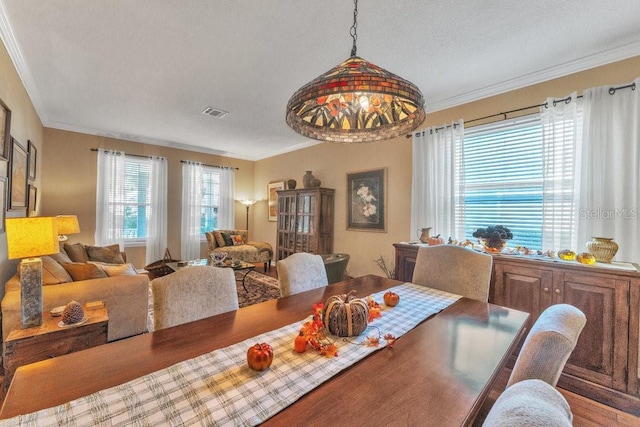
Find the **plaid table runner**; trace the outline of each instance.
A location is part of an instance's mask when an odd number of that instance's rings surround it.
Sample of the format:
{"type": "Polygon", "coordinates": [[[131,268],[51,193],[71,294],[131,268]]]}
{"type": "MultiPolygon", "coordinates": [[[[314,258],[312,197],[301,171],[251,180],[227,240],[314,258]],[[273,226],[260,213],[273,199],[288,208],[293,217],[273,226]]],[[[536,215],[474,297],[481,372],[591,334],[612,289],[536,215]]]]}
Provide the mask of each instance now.
{"type": "MultiPolygon", "coordinates": [[[[293,351],[293,341],[305,320],[301,321],[152,373],[115,387],[100,391],[59,406],[1,421],[2,426],[26,425],[39,427],[64,425],[85,426],[92,425],[107,426],[204,425],[208,426],[225,425],[257,425],[279,412],[316,387],[379,348],[364,345],[367,335],[377,336],[378,332],[369,327],[361,336],[347,339],[334,338],[339,356],[330,359],[310,350],[300,355],[293,351]],[[246,349],[258,342],[269,342],[274,350],[274,360],[270,368],[262,372],[251,371],[246,364],[246,349]]],[[[408,283],[392,288],[401,298],[400,304],[392,309],[386,308],[382,302],[383,291],[372,295],[382,308],[382,316],[370,324],[379,329],[381,335],[389,333],[399,338],[426,318],[442,310],[460,298],[460,296],[408,283]]]]}

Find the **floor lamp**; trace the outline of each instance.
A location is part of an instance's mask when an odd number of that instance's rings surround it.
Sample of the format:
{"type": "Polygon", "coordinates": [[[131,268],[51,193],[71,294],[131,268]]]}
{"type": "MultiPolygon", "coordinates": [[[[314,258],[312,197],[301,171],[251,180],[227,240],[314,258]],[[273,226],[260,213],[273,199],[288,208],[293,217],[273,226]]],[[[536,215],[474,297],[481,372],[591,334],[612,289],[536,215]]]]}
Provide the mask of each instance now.
{"type": "Polygon", "coordinates": [[[250,206],[256,203],[256,201],[254,200],[240,200],[240,202],[246,206],[246,229],[248,233],[249,227],[249,212],[250,206]]]}
{"type": "Polygon", "coordinates": [[[21,218],[6,218],[6,231],[8,259],[21,259],[19,266],[20,273],[21,325],[23,329],[41,325],[43,308],[42,285],[42,261],[39,256],[58,253],[59,249],[57,223],[54,217],[25,217],[21,218]]]}

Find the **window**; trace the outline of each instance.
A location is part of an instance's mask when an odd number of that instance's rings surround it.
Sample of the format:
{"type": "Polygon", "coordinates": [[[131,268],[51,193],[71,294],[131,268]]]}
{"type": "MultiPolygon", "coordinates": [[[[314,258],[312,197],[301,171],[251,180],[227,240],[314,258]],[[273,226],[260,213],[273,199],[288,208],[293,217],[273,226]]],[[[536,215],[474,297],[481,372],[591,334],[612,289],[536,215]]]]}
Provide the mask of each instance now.
{"type": "Polygon", "coordinates": [[[147,235],[147,225],[151,211],[150,206],[149,176],[150,170],[150,159],[140,158],[125,157],[124,206],[123,205],[124,217],[124,238],[127,240],[146,239],[147,235]]]}
{"type": "Polygon", "coordinates": [[[511,229],[515,238],[509,242],[513,246],[525,246],[532,249],[542,249],[543,195],[542,127],[539,114],[535,115],[467,129],[464,132],[463,160],[464,176],[464,207],[456,211],[461,212],[466,238],[475,241],[471,234],[478,228],[492,225],[501,224],[511,229]]]}
{"type": "Polygon", "coordinates": [[[202,180],[201,185],[201,209],[200,232],[203,238],[206,231],[217,229],[218,221],[218,210],[220,203],[220,171],[216,168],[203,166],[201,176],[202,180]]]}

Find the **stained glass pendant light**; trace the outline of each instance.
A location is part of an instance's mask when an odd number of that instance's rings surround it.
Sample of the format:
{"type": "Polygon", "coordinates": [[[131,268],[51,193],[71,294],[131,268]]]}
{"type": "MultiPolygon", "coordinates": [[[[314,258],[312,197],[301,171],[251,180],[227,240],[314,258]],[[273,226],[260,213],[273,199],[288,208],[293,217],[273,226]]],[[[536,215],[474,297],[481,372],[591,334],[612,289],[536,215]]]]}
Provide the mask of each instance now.
{"type": "Polygon", "coordinates": [[[350,58],[305,85],[295,92],[287,103],[286,122],[291,128],[302,135],[318,140],[336,142],[369,142],[392,138],[410,132],[421,124],[425,117],[423,95],[414,84],[361,58],[356,55],[357,25],[357,0],[354,0],[354,20],[350,32],[353,39],[353,45],[350,58]]]}

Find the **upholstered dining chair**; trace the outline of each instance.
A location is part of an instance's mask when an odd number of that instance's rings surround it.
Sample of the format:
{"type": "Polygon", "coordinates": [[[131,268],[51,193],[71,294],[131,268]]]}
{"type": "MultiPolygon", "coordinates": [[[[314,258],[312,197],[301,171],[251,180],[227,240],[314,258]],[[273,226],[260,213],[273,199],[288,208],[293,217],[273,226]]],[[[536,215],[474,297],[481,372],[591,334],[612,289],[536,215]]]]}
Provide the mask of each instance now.
{"type": "Polygon", "coordinates": [[[174,273],[152,280],[154,329],[158,330],[197,320],[218,314],[238,309],[238,299],[234,271],[230,268],[219,268],[207,266],[192,266],[178,270],[174,273]]]}
{"type": "Polygon", "coordinates": [[[413,283],[453,293],[476,300],[488,302],[489,288],[493,260],[491,255],[474,251],[468,248],[451,245],[438,245],[434,246],[420,247],[417,254],[415,267],[412,280],[413,283]]]}
{"type": "Polygon", "coordinates": [[[577,308],[568,304],[557,304],[549,307],[542,312],[527,335],[510,376],[507,387],[528,379],[539,379],[555,387],[568,358],[575,347],[580,334],[586,323],[586,316],[577,308]]]}
{"type": "Polygon", "coordinates": [[[276,266],[281,289],[281,296],[286,296],[329,285],[323,259],[320,255],[316,255],[308,253],[295,253],[277,262],[276,266]]]}
{"type": "Polygon", "coordinates": [[[488,427],[506,427],[521,426],[544,427],[568,427],[572,425],[573,415],[565,398],[555,388],[542,380],[532,379],[522,381],[506,389],[498,398],[492,407],[484,421],[483,426],[488,427]]]}

